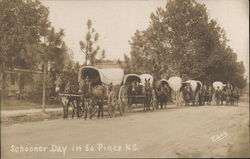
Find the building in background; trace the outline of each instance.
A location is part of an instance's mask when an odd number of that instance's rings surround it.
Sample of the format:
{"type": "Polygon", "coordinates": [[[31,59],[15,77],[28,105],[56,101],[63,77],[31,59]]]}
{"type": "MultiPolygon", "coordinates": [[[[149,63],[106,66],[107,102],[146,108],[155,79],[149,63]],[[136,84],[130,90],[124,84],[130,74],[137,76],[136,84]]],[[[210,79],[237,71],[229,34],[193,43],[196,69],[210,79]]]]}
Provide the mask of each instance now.
{"type": "Polygon", "coordinates": [[[23,97],[27,96],[33,91],[34,85],[34,75],[35,75],[43,73],[39,71],[34,71],[27,69],[20,69],[16,68],[12,70],[5,70],[4,72],[3,79],[4,77],[3,90],[3,95],[6,97],[23,97]]]}
{"type": "Polygon", "coordinates": [[[97,66],[95,67],[100,68],[121,68],[121,66],[117,60],[116,61],[114,60],[103,60],[95,65],[97,66]]]}

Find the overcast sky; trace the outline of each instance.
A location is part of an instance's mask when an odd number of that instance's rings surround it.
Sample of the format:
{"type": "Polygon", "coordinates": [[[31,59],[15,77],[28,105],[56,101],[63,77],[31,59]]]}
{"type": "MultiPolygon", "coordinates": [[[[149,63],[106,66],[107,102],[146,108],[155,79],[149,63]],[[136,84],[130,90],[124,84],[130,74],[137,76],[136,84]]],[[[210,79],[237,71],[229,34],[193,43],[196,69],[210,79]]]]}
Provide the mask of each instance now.
{"type": "MultiPolygon", "coordinates": [[[[49,8],[50,12],[49,18],[53,26],[57,29],[62,28],[65,32],[65,37],[64,39],[69,48],[73,50],[75,60],[83,64],[84,57],[80,50],[79,41],[85,38],[86,30],[86,25],[87,19],[91,19],[93,22],[93,26],[100,35],[100,38],[98,44],[101,48],[106,50],[106,57],[109,59],[123,59],[124,52],[129,55],[130,50],[129,41],[137,29],[142,30],[148,27],[150,19],[150,14],[155,11],[158,7],[165,7],[167,0],[42,0],[42,3],[49,8]]],[[[248,0],[197,0],[197,1],[206,5],[209,17],[215,19],[226,32],[227,37],[230,41],[228,43],[238,55],[238,59],[243,61],[248,73],[249,65],[249,7],[248,0]]]]}

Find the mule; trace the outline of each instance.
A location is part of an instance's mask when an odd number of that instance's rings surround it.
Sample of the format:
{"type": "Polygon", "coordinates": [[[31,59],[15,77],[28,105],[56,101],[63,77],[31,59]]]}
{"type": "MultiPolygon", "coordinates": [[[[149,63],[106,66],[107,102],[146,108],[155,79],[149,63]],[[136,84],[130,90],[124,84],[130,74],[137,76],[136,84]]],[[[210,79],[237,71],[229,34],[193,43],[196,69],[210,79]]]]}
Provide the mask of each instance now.
{"type": "Polygon", "coordinates": [[[232,94],[232,98],[233,102],[231,103],[236,104],[237,107],[238,105],[238,103],[240,95],[239,91],[236,89],[234,90],[233,90],[232,94]]]}
{"type": "MultiPolygon", "coordinates": [[[[63,119],[68,119],[68,113],[69,107],[71,104],[72,108],[72,120],[74,117],[75,113],[77,113],[77,117],[80,117],[80,102],[81,102],[79,97],[71,96],[62,96],[60,101],[62,106],[63,106],[63,110],[64,114],[63,115],[63,119]]],[[[61,93],[69,93],[71,92],[71,88],[72,86],[70,82],[67,82],[67,83],[60,78],[57,77],[57,79],[55,83],[55,89],[58,94],[61,93]]]]}
{"type": "MultiPolygon", "coordinates": [[[[145,86],[143,90],[143,94],[145,95],[144,102],[144,106],[143,110],[145,111],[150,110],[151,103],[152,97],[152,88],[150,84],[150,79],[146,80],[148,79],[145,79],[145,86]]],[[[154,111],[154,106],[153,109],[154,111]]]]}
{"type": "Polygon", "coordinates": [[[159,88],[156,88],[157,102],[156,107],[158,110],[160,104],[160,106],[161,110],[164,106],[165,109],[168,101],[168,96],[169,92],[167,88],[164,84],[160,84],[159,88]]]}
{"type": "Polygon", "coordinates": [[[134,97],[137,93],[136,86],[136,82],[134,81],[131,83],[129,83],[126,92],[127,90],[128,102],[128,108],[131,113],[132,111],[132,104],[135,103],[136,98],[134,97]]]}
{"type": "Polygon", "coordinates": [[[203,96],[204,100],[204,104],[211,105],[213,96],[213,91],[211,87],[207,88],[206,86],[204,89],[204,98],[203,96]]]}
{"type": "Polygon", "coordinates": [[[193,100],[194,102],[194,93],[190,87],[190,86],[187,85],[187,86],[182,87],[181,90],[183,93],[183,97],[185,104],[185,106],[189,106],[189,103],[192,102],[194,104],[193,100]]]}

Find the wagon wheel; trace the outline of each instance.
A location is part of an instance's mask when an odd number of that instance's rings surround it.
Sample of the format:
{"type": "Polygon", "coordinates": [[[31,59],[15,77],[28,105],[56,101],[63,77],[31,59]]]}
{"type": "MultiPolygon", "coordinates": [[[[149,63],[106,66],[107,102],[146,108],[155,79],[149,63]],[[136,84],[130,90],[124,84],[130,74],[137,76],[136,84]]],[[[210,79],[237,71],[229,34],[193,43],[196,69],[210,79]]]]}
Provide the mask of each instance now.
{"type": "Polygon", "coordinates": [[[112,90],[108,96],[108,112],[110,117],[112,118],[115,114],[115,110],[117,103],[117,99],[115,94],[112,90]]]}
{"type": "Polygon", "coordinates": [[[118,102],[120,109],[120,113],[122,114],[126,113],[128,108],[127,109],[128,105],[128,101],[126,88],[124,85],[120,87],[118,99],[119,100],[119,104],[118,102]]]}

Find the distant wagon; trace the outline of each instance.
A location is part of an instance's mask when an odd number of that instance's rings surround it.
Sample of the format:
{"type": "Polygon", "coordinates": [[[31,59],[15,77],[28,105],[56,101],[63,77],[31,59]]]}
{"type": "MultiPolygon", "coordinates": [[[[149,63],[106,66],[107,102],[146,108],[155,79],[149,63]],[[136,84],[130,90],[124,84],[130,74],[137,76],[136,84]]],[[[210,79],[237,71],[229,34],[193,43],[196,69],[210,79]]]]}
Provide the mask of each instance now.
{"type": "MultiPolygon", "coordinates": [[[[148,96],[147,91],[148,86],[152,86],[153,81],[153,77],[151,75],[147,74],[137,75],[139,74],[128,74],[124,76],[119,92],[119,100],[121,104],[125,106],[125,108],[129,108],[131,112],[132,108],[132,105],[135,104],[144,104],[144,110],[146,105],[147,107],[147,101],[149,102],[148,105],[149,107],[151,103],[151,96],[148,96]]],[[[152,93],[149,91],[148,91],[148,92],[152,93]]]]}

